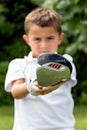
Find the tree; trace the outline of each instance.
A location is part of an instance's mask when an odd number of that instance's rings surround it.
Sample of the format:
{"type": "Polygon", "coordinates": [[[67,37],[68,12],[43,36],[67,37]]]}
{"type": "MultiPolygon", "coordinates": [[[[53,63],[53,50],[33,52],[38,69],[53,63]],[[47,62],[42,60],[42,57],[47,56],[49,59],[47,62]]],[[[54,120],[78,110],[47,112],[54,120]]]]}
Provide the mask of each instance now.
{"type": "Polygon", "coordinates": [[[1,58],[0,56],[0,61],[9,60],[9,61],[14,58],[17,57],[21,57],[27,54],[29,49],[25,43],[24,45],[24,42],[22,38],[22,36],[24,33],[24,21],[25,17],[32,9],[36,7],[37,6],[33,4],[29,1],[22,0],[21,2],[17,0],[13,1],[9,0],[4,1],[4,0],[0,3],[0,52],[1,58]]]}

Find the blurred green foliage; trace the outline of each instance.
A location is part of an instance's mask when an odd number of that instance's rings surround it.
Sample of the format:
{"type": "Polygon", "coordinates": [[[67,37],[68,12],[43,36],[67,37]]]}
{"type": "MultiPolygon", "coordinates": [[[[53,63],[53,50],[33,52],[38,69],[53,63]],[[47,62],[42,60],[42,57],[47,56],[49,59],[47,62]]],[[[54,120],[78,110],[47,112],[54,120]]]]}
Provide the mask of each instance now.
{"type": "Polygon", "coordinates": [[[5,60],[9,61],[16,57],[22,57],[26,54],[27,54],[30,48],[28,48],[28,47],[25,43],[22,38],[22,36],[24,33],[24,21],[25,17],[33,8],[37,7],[36,5],[32,4],[31,3],[31,2],[23,0],[21,2],[17,0],[13,1],[9,0],[4,1],[0,2],[0,55],[3,55],[0,57],[0,61],[4,61],[5,60]]]}
{"type": "Polygon", "coordinates": [[[87,67],[86,63],[87,59],[87,33],[87,10],[86,5],[87,7],[87,1],[85,0],[84,1],[80,0],[37,0],[39,1],[33,0],[26,0],[28,1],[22,0],[21,2],[17,0],[14,1],[8,0],[4,1],[0,2],[0,91],[0,98],[2,101],[2,103],[8,103],[8,102],[11,97],[7,95],[7,94],[4,90],[4,81],[7,69],[8,63],[10,61],[14,58],[18,57],[22,57],[25,55],[27,55],[30,50],[30,48],[26,45],[22,39],[22,35],[24,34],[24,29],[23,25],[25,17],[31,10],[37,7],[48,7],[53,9],[57,11],[61,15],[62,23],[62,29],[65,34],[65,38],[64,38],[63,42],[58,50],[60,54],[67,53],[73,56],[74,61],[75,65],[76,63],[78,84],[73,88],[72,93],[74,98],[77,103],[82,102],[83,94],[84,96],[87,92],[87,87],[86,89],[87,83],[87,67]]]}
{"type": "Polygon", "coordinates": [[[0,65],[0,106],[4,104],[5,104],[9,105],[13,103],[12,97],[10,93],[9,95],[4,89],[4,83],[7,70],[9,62],[1,62],[0,65]]]}

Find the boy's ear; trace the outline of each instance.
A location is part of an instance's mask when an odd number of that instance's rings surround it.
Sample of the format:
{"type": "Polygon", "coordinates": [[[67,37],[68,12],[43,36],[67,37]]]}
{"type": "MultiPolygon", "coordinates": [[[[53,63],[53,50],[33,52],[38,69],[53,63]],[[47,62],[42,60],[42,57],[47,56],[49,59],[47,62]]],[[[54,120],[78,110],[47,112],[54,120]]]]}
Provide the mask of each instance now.
{"type": "Polygon", "coordinates": [[[25,34],[22,36],[25,42],[29,45],[29,37],[25,34]]]}
{"type": "Polygon", "coordinates": [[[60,45],[64,37],[64,33],[61,33],[59,36],[59,43],[60,45]]]}

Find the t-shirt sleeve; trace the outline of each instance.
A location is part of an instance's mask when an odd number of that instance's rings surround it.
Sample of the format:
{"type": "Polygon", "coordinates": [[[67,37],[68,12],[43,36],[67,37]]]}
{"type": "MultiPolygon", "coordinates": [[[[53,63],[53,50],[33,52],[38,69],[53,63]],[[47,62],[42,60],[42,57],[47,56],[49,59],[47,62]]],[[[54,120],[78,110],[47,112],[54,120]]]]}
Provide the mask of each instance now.
{"type": "Polygon", "coordinates": [[[68,85],[72,87],[76,85],[77,83],[76,72],[76,68],[74,62],[73,64],[73,59],[70,55],[66,54],[64,55],[63,56],[71,63],[72,67],[72,71],[70,79],[68,82],[68,85]]]}
{"type": "Polygon", "coordinates": [[[10,92],[12,87],[11,86],[11,82],[18,79],[23,78],[25,78],[24,72],[25,64],[25,60],[23,59],[15,59],[11,61],[8,67],[8,68],[5,80],[5,90],[8,92],[10,92]]]}

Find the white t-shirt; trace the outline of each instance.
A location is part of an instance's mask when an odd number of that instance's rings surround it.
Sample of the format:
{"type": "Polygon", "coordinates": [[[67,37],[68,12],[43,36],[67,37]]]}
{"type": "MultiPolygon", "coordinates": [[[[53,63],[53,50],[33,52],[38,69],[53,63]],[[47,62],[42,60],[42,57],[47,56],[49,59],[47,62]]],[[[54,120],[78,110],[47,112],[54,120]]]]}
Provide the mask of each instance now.
{"type": "MultiPolygon", "coordinates": [[[[71,88],[76,85],[77,82],[76,77],[76,70],[74,65],[72,62],[72,57],[66,54],[63,56],[65,57],[71,62],[73,69],[71,76],[71,80],[64,84],[59,88],[52,92],[46,95],[32,96],[34,95],[29,94],[25,97],[20,99],[14,99],[15,101],[15,110],[14,115],[15,113],[14,119],[14,123],[13,130],[74,130],[75,120],[73,114],[73,110],[74,104],[73,99],[71,93],[71,88]]],[[[8,70],[6,77],[5,84],[5,90],[9,92],[11,91],[11,83],[12,81],[17,79],[24,78],[27,83],[30,79],[35,79],[36,77],[36,69],[38,65],[37,63],[37,59],[36,58],[32,58],[32,52],[30,52],[28,56],[23,59],[13,59],[9,65],[8,70]]]]}

